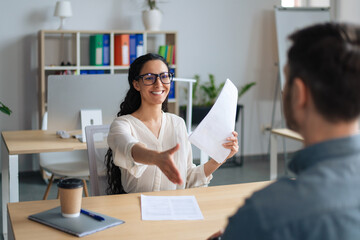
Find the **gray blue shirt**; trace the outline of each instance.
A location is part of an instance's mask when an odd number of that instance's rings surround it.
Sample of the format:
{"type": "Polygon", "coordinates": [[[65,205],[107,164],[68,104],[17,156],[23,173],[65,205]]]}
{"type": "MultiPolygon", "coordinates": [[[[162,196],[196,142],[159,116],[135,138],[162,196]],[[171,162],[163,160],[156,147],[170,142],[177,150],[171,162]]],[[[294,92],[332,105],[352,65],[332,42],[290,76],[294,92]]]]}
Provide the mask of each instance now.
{"type": "Polygon", "coordinates": [[[222,239],[259,239],[263,240],[270,239],[284,239],[288,240],[297,239],[301,240],[322,239],[331,240],[360,239],[360,135],[355,135],[350,137],[331,140],[312,145],[296,153],[288,167],[297,175],[295,181],[284,177],[264,189],[254,193],[238,211],[235,215],[229,218],[229,222],[222,239]]]}

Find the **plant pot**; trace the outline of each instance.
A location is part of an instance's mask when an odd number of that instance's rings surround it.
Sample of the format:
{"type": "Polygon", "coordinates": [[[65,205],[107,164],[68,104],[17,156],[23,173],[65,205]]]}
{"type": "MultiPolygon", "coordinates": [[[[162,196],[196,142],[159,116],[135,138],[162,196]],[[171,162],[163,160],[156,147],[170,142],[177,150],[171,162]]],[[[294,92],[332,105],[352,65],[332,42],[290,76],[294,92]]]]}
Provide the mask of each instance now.
{"type": "Polygon", "coordinates": [[[144,27],[145,25],[145,30],[153,31],[157,31],[161,29],[160,28],[162,18],[162,14],[160,10],[156,9],[151,9],[153,10],[145,10],[142,12],[142,16],[144,27]]]}

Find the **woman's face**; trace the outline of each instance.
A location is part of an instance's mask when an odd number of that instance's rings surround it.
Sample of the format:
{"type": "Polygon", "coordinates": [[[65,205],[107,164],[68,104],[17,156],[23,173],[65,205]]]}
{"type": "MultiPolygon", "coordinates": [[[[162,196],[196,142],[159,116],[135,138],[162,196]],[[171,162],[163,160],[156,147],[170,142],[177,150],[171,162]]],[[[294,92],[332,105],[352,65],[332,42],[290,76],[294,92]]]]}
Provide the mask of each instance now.
{"type": "MultiPolygon", "coordinates": [[[[155,83],[151,85],[145,85],[142,78],[133,81],[133,85],[136,90],[140,92],[142,102],[141,104],[157,105],[159,104],[161,105],[165,100],[170,90],[170,84],[163,84],[158,76],[155,83]]],[[[146,62],[143,67],[139,75],[148,74],[148,73],[157,74],[168,72],[167,66],[160,60],[151,60],[146,62]]]]}

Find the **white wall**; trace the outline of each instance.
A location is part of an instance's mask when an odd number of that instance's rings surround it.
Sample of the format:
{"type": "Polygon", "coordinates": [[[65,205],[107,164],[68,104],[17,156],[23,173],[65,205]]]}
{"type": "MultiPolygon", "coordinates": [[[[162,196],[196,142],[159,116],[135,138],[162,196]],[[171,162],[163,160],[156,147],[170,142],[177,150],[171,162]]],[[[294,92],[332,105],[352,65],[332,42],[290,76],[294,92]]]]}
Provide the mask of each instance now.
{"type": "MultiPolygon", "coordinates": [[[[278,69],[275,65],[277,54],[273,6],[281,4],[279,0],[169,0],[159,6],[164,14],[163,19],[162,30],[178,30],[178,76],[185,77],[191,77],[195,74],[199,74],[205,80],[210,72],[214,74],[218,83],[229,77],[238,87],[249,81],[256,81],[257,85],[240,100],[245,106],[245,155],[267,153],[269,136],[260,132],[260,127],[271,123],[274,96],[278,69]]],[[[37,93],[37,32],[41,29],[56,29],[59,24],[59,19],[52,16],[56,0],[34,0],[30,1],[19,0],[15,1],[7,1],[0,10],[0,100],[10,106],[14,113],[9,117],[0,113],[0,131],[11,130],[34,129],[37,125],[37,112],[38,108],[37,93]]],[[[99,29],[139,30],[143,29],[141,14],[143,0],[72,0],[73,17],[67,20],[65,26],[69,29],[83,30],[87,29],[95,30],[99,29]]],[[[360,9],[351,5],[359,5],[358,0],[342,0],[340,16],[346,16],[359,22],[359,13],[354,11],[360,9]]],[[[33,167],[29,156],[20,162],[20,170],[29,170],[33,167]]],[[[280,106],[277,100],[276,109],[275,127],[280,127],[280,106]]],[[[299,143],[288,142],[288,150],[293,150],[300,147],[299,143]]]]}
{"type": "Polygon", "coordinates": [[[360,1],[356,0],[337,0],[338,7],[337,8],[337,19],[340,21],[344,22],[348,22],[360,24],[360,1]]]}

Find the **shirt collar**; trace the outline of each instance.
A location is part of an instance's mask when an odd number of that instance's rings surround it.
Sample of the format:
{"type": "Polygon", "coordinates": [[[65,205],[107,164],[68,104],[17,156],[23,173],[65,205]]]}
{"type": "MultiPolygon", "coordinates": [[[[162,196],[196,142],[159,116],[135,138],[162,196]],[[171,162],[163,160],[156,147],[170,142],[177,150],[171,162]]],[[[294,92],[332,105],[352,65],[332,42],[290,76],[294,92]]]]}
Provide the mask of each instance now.
{"type": "Polygon", "coordinates": [[[289,169],[297,174],[309,168],[318,163],[329,160],[334,159],[342,160],[336,156],[343,156],[356,153],[360,153],[360,134],[347,137],[334,139],[318,143],[307,147],[297,152],[289,164],[289,169]]]}

